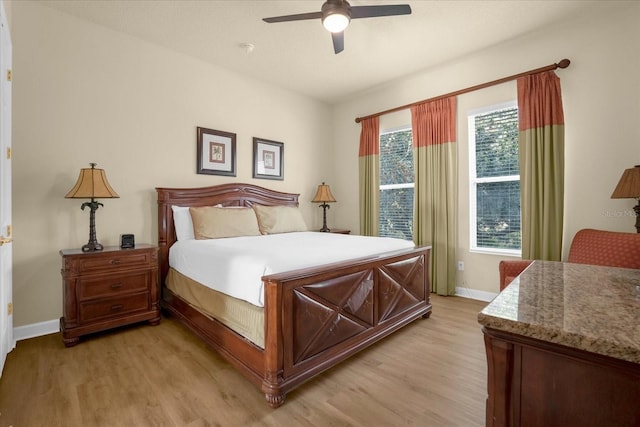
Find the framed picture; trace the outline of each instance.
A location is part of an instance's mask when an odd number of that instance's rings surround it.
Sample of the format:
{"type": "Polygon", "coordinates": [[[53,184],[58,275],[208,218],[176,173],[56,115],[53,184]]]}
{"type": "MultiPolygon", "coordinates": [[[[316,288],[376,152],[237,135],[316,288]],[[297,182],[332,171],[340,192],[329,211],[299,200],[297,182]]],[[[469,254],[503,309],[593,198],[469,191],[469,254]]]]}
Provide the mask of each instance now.
{"type": "Polygon", "coordinates": [[[284,144],[281,142],[272,141],[254,137],[253,140],[253,178],[280,180],[284,179],[283,173],[284,171],[284,144]]]}
{"type": "Polygon", "coordinates": [[[237,134],[199,127],[197,129],[197,174],[203,174],[232,176],[236,176],[236,135],[237,134]]]}

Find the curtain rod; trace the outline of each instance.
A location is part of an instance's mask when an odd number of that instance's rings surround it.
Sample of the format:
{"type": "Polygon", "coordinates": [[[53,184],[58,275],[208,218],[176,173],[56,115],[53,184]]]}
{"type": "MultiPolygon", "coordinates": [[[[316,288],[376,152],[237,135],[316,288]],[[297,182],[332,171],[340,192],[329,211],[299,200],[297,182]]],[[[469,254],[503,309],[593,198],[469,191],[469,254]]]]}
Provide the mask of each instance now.
{"type": "Polygon", "coordinates": [[[570,59],[562,59],[559,63],[555,63],[547,66],[495,80],[456,91],[424,100],[386,110],[363,117],[356,117],[355,122],[359,124],[362,120],[410,108],[419,104],[462,94],[485,88],[510,81],[524,76],[531,75],[554,70],[558,68],[564,69],[570,65],[570,59]]]}

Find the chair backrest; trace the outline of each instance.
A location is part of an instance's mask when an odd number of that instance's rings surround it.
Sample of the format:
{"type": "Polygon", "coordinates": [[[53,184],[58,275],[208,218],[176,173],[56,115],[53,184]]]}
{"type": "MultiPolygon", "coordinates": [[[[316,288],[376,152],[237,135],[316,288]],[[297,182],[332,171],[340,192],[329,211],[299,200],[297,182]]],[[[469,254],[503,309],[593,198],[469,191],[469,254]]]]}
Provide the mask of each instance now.
{"type": "Polygon", "coordinates": [[[583,229],[576,233],[571,245],[568,257],[568,262],[575,263],[617,267],[640,269],[640,233],[632,233],[605,231],[592,229],[583,229]]]}

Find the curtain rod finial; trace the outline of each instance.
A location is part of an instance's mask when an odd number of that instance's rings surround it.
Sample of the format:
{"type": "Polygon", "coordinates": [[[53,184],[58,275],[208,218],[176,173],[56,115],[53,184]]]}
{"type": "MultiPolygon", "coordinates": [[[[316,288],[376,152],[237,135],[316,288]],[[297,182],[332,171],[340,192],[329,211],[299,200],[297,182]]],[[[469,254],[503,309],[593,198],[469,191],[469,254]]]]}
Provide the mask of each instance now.
{"type": "Polygon", "coordinates": [[[558,68],[564,69],[568,67],[570,64],[570,60],[568,59],[563,59],[557,64],[556,64],[558,68]]]}

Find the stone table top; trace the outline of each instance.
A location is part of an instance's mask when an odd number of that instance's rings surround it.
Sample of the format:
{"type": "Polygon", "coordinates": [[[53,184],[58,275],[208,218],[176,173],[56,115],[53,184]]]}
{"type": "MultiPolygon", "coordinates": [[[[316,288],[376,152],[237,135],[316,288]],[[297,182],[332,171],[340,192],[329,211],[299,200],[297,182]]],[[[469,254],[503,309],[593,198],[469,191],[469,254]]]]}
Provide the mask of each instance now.
{"type": "Polygon", "coordinates": [[[640,364],[640,270],[545,261],[535,261],[478,314],[478,322],[484,327],[554,343],[640,364]]]}

